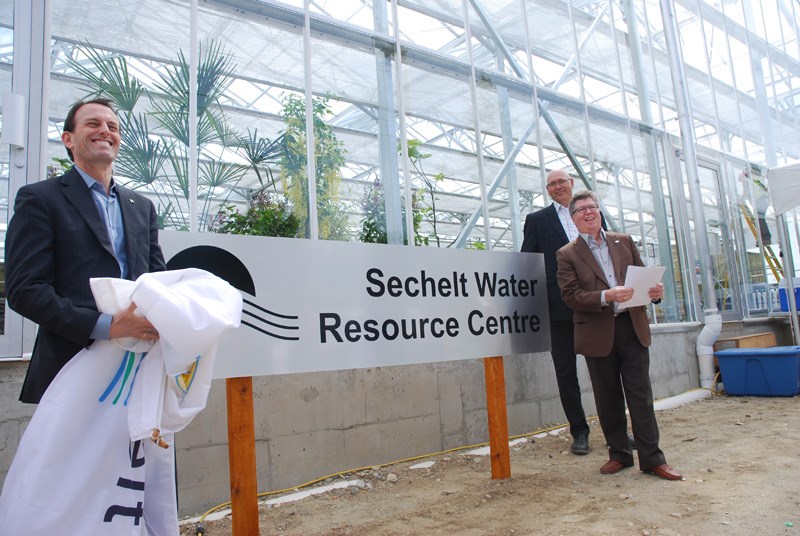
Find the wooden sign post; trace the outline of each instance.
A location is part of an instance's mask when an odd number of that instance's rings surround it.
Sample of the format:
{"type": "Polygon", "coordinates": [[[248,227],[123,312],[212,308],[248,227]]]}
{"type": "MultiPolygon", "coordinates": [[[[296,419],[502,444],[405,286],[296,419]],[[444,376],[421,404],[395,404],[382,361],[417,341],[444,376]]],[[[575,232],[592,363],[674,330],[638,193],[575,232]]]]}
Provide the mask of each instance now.
{"type": "Polygon", "coordinates": [[[511,477],[509,440],[503,360],[502,356],[484,358],[485,379],[487,399],[488,429],[489,433],[491,468],[492,479],[505,479],[511,477]]]}
{"type": "MultiPolygon", "coordinates": [[[[253,386],[252,377],[237,377],[226,379],[230,484],[233,536],[259,536],[258,502],[254,415],[253,386]]],[[[484,358],[488,422],[490,442],[491,475],[492,479],[505,479],[511,477],[503,356],[484,358]]]]}
{"type": "Polygon", "coordinates": [[[233,536],[259,536],[257,475],[254,417],[253,388],[252,377],[226,378],[229,464],[230,472],[230,484],[233,536]]]}

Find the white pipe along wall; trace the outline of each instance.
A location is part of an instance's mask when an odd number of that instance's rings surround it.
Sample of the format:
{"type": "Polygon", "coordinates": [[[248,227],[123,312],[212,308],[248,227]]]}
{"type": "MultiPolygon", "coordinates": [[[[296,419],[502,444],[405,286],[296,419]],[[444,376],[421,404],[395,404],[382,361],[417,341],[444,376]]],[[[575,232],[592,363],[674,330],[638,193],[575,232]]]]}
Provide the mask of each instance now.
{"type": "Polygon", "coordinates": [[[676,408],[683,405],[703,399],[711,397],[712,393],[711,389],[707,388],[702,388],[698,389],[694,389],[668,398],[661,399],[654,401],[654,409],[658,411],[676,408]]]}
{"type": "Polygon", "coordinates": [[[696,343],[696,348],[699,370],[700,387],[706,389],[711,389],[715,375],[714,358],[713,346],[721,332],[722,326],[721,315],[714,311],[706,311],[705,318],[705,324],[698,337],[696,343]]]}

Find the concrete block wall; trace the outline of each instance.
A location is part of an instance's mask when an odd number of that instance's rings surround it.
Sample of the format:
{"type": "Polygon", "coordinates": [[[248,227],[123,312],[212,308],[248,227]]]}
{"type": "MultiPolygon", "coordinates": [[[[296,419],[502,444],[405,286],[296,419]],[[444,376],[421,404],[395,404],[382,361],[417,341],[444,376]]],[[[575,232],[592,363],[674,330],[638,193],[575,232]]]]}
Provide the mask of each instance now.
{"type": "Polygon", "coordinates": [[[650,373],[654,399],[666,398],[699,386],[699,373],[695,343],[702,326],[698,325],[690,328],[685,324],[674,324],[652,327],[652,344],[650,350],[650,373]]]}
{"type": "Polygon", "coordinates": [[[36,406],[20,403],[18,399],[24,377],[27,370],[27,362],[15,361],[0,363],[0,478],[3,482],[16,452],[19,442],[32,416],[36,406]]]}
{"type": "MultiPolygon", "coordinates": [[[[477,359],[442,363],[254,378],[259,492],[288,488],[341,471],[382,464],[402,459],[488,441],[483,361],[477,359]]],[[[199,513],[229,498],[227,445],[224,427],[224,381],[217,381],[206,409],[176,440],[178,448],[179,491],[181,514],[199,513]],[[211,428],[218,431],[218,440],[210,440],[208,432],[211,428]],[[187,475],[203,475],[188,481],[187,475]]],[[[509,429],[511,435],[523,434],[549,425],[565,423],[549,352],[504,357],[509,429]]],[[[699,385],[694,345],[699,326],[682,324],[656,328],[650,366],[657,398],[679,394],[699,385]]],[[[583,359],[579,357],[578,368],[587,414],[596,413],[590,381],[583,359]]]]}
{"type": "MultiPolygon", "coordinates": [[[[259,491],[277,490],[297,486],[320,477],[355,468],[366,467],[488,441],[483,361],[478,359],[451,362],[254,378],[254,387],[259,491]]],[[[198,514],[229,499],[226,404],[224,379],[213,384],[206,409],[175,440],[180,511],[182,515],[198,514]]],[[[504,359],[510,435],[524,434],[552,424],[565,423],[549,353],[508,356],[504,359]]],[[[692,324],[654,326],[651,353],[651,375],[656,399],[674,395],[699,386],[694,344],[701,326],[692,324]]],[[[4,478],[34,407],[16,402],[27,364],[22,362],[0,362],[0,480],[4,478]]],[[[579,358],[579,373],[586,413],[595,414],[595,407],[585,363],[579,358]]],[[[754,331],[769,329],[769,324],[756,327],[754,331]]],[[[733,330],[751,329],[737,324],[733,330]]]]}

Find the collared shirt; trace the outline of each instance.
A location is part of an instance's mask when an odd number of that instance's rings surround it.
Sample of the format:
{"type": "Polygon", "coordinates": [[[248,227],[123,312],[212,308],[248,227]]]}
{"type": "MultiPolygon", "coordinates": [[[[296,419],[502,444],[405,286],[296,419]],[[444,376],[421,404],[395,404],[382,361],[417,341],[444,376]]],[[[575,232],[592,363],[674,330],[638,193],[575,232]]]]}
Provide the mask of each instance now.
{"type": "MultiPolygon", "coordinates": [[[[111,186],[107,195],[102,184],[83,171],[79,167],[75,166],[89,189],[93,200],[107,233],[120,269],[120,278],[126,278],[128,274],[127,257],[125,246],[124,226],[115,185],[112,178],[111,186]]],[[[110,336],[110,329],[112,316],[107,314],[101,314],[90,335],[92,339],[108,340],[110,336]]]]}
{"type": "Polygon", "coordinates": [[[107,195],[102,184],[76,166],[77,169],[90,191],[96,207],[105,227],[120,269],[120,278],[126,278],[128,274],[127,257],[123,221],[115,185],[112,178],[111,186],[107,195]]]}
{"type": "Polygon", "coordinates": [[[569,241],[572,241],[580,235],[573,221],[568,208],[554,201],[553,203],[560,221],[569,241]]]}
{"type": "MultiPolygon", "coordinates": [[[[611,259],[608,244],[604,230],[600,228],[600,243],[597,242],[594,237],[586,233],[580,233],[580,236],[584,239],[593,255],[597,261],[605,276],[610,288],[617,286],[618,284],[615,274],[613,263],[611,259]]],[[[601,293],[601,305],[606,306],[608,303],[605,298],[605,289],[601,293]]]]}

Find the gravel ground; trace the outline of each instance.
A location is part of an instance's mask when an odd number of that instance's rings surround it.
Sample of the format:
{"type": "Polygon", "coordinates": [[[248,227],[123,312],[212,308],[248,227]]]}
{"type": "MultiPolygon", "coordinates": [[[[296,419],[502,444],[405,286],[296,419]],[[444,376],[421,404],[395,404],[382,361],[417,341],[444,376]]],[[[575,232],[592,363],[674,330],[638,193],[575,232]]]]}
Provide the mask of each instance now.
{"type": "MultiPolygon", "coordinates": [[[[593,420],[589,455],[577,457],[569,452],[570,438],[565,430],[530,437],[511,447],[511,479],[491,481],[489,457],[457,452],[346,475],[334,482],[356,481],[356,485],[324,492],[301,500],[277,505],[260,504],[260,535],[318,535],[385,536],[441,534],[450,535],[645,535],[800,535],[800,397],[782,398],[736,397],[718,396],[657,413],[667,461],[685,475],[683,481],[667,482],[632,468],[613,475],[601,475],[598,468],[608,459],[599,425],[593,420]],[[434,463],[429,467],[411,468],[425,461],[434,463]]],[[[205,536],[232,535],[230,516],[205,523],[205,536]]],[[[183,525],[181,535],[196,534],[193,523],[183,525]]]]}

